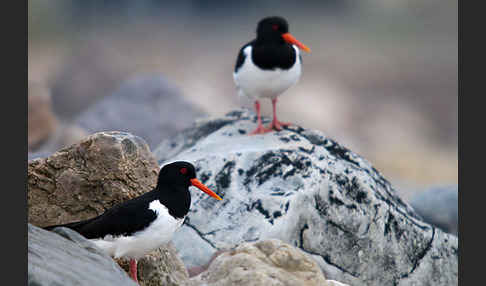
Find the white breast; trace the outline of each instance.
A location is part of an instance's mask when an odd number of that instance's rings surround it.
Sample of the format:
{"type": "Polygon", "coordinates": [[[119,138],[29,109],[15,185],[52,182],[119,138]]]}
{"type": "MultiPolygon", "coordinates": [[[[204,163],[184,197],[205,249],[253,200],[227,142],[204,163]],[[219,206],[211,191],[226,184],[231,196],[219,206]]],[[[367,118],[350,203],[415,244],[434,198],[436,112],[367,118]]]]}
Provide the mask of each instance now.
{"type": "Polygon", "coordinates": [[[251,60],[251,55],[252,47],[248,46],[243,51],[246,57],[244,63],[239,69],[237,73],[233,73],[233,78],[240,96],[245,95],[255,99],[263,97],[274,98],[278,96],[294,84],[296,84],[300,77],[301,73],[300,51],[296,46],[292,46],[296,52],[296,61],[292,68],[285,70],[280,69],[270,70],[263,70],[258,68],[251,60]]]}
{"type": "Polygon", "coordinates": [[[92,239],[90,240],[110,255],[116,258],[125,257],[137,259],[167,243],[172,239],[174,233],[183,224],[184,218],[176,219],[169,214],[168,209],[157,200],[150,203],[149,208],[157,213],[157,217],[146,229],[134,233],[130,236],[121,236],[113,237],[108,235],[101,239],[92,239]]]}

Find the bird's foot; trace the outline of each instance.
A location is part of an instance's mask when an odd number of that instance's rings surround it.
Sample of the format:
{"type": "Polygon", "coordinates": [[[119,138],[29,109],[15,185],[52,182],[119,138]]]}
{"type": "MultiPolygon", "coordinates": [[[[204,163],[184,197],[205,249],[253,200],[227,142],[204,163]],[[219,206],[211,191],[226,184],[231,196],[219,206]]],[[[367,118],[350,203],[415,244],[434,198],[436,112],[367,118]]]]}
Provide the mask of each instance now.
{"type": "Polygon", "coordinates": [[[272,131],[273,130],[280,131],[284,128],[282,127],[290,126],[291,124],[292,123],[283,122],[277,121],[279,120],[274,119],[266,130],[272,131]]]}
{"type": "Polygon", "coordinates": [[[249,134],[249,135],[264,134],[272,131],[271,127],[270,129],[266,128],[262,125],[259,125],[255,130],[250,133],[249,134]]]}

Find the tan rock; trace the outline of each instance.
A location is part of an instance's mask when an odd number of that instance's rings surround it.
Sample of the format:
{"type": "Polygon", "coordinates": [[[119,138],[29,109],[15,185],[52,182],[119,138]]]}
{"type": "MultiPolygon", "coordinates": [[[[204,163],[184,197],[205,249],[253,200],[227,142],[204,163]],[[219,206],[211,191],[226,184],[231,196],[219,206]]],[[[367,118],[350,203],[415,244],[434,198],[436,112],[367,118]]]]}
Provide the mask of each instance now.
{"type": "Polygon", "coordinates": [[[56,129],[58,125],[58,121],[54,114],[53,115],[51,97],[49,91],[42,85],[35,83],[30,83],[28,87],[28,146],[29,150],[35,150],[43,144],[56,129]]]}
{"type": "Polygon", "coordinates": [[[28,162],[28,222],[38,226],[66,223],[89,218],[102,214],[105,210],[123,201],[133,198],[151,190],[156,184],[159,167],[148,146],[142,138],[127,133],[114,131],[96,133],[87,137],[77,144],[62,149],[47,158],[37,159],[28,162]]]}
{"type": "Polygon", "coordinates": [[[254,243],[243,243],[232,250],[223,253],[216,257],[209,267],[208,270],[191,279],[191,285],[199,285],[224,286],[228,285],[249,286],[278,286],[288,286],[295,285],[310,286],[312,285],[327,286],[328,284],[324,276],[316,262],[308,255],[297,248],[276,239],[271,239],[254,243]]]}
{"type": "MultiPolygon", "coordinates": [[[[140,286],[157,286],[161,285],[168,286],[180,286],[189,285],[189,275],[182,261],[177,254],[177,251],[172,243],[168,243],[165,247],[162,247],[146,255],[138,261],[138,278],[140,286]]],[[[125,271],[129,272],[129,260],[121,258],[116,260],[125,271]]]]}

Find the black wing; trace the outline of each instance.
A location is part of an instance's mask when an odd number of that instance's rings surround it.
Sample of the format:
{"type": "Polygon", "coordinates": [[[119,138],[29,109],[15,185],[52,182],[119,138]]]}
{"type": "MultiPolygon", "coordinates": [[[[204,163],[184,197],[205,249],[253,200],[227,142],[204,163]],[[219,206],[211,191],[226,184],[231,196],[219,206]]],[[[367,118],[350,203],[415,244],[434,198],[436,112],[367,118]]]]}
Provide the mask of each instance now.
{"type": "Polygon", "coordinates": [[[236,62],[234,70],[235,74],[243,64],[246,58],[246,56],[243,51],[246,47],[252,43],[253,42],[248,42],[250,43],[245,44],[239,51],[236,62]]]}
{"type": "Polygon", "coordinates": [[[97,238],[101,238],[109,234],[116,236],[119,235],[129,235],[143,229],[156,219],[156,212],[149,209],[149,204],[156,199],[151,191],[141,196],[115,206],[99,216],[91,219],[60,225],[48,226],[43,229],[50,230],[56,227],[65,227],[70,228],[78,232],[85,237],[89,239],[97,238]]]}

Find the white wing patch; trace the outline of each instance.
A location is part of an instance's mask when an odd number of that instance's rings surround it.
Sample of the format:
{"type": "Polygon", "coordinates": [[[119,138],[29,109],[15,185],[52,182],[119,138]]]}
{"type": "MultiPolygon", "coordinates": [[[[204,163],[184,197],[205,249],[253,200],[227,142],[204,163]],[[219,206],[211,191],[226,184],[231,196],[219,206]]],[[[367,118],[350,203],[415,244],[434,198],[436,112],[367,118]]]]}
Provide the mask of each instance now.
{"type": "Polygon", "coordinates": [[[137,259],[167,243],[172,239],[174,233],[179,229],[185,218],[176,219],[169,214],[168,209],[157,200],[154,200],[149,205],[149,209],[153,210],[157,215],[156,219],[145,229],[134,233],[130,236],[121,236],[113,237],[109,235],[101,239],[91,239],[96,245],[115,258],[126,257],[137,259]]]}

